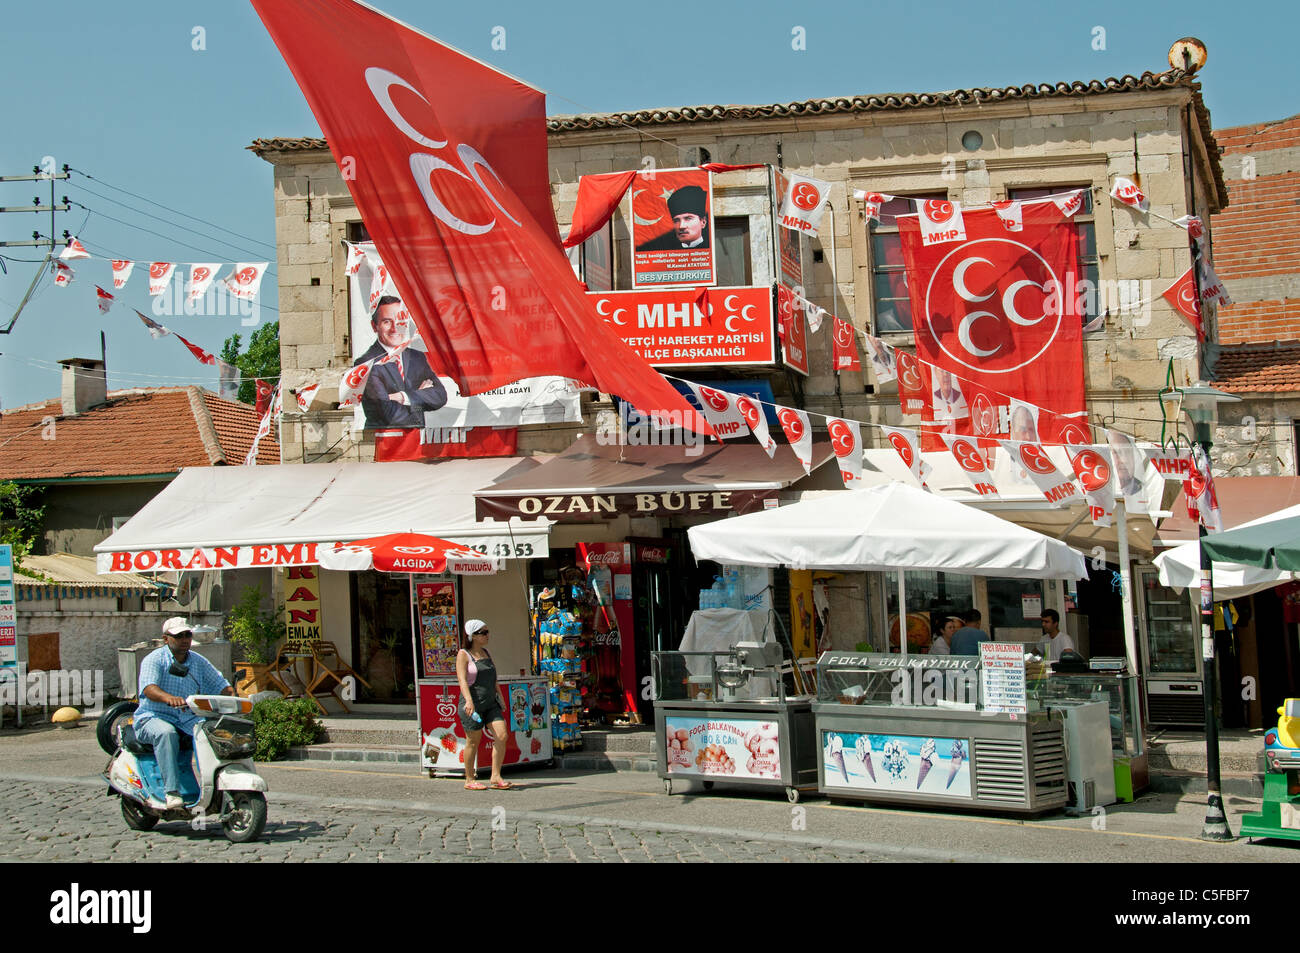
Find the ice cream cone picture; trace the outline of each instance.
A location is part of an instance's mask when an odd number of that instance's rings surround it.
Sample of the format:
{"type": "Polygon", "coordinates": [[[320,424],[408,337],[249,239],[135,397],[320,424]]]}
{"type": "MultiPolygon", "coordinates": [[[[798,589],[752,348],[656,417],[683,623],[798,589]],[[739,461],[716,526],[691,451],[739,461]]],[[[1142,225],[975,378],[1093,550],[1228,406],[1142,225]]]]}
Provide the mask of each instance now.
{"type": "Polygon", "coordinates": [[[889,775],[892,782],[898,782],[902,780],[906,772],[910,759],[909,755],[903,744],[896,740],[892,739],[886,742],[882,750],[883,755],[882,766],[889,775]]]}
{"type": "Polygon", "coordinates": [[[949,788],[960,769],[965,756],[964,746],[960,740],[955,740],[952,745],[950,751],[950,769],[945,789],[949,788]]]}
{"type": "Polygon", "coordinates": [[[860,736],[857,740],[855,747],[858,756],[865,768],[872,781],[876,782],[876,777],[872,760],[870,740],[867,736],[860,736]]]}
{"type": "Polygon", "coordinates": [[[936,747],[935,743],[933,739],[927,739],[924,743],[921,749],[917,783],[916,787],[919,790],[928,774],[933,766],[933,759],[936,747]]]}
{"type": "Polygon", "coordinates": [[[843,743],[839,735],[831,735],[829,745],[831,761],[838,767],[843,777],[844,782],[847,784],[849,779],[843,753],[843,743]]]}

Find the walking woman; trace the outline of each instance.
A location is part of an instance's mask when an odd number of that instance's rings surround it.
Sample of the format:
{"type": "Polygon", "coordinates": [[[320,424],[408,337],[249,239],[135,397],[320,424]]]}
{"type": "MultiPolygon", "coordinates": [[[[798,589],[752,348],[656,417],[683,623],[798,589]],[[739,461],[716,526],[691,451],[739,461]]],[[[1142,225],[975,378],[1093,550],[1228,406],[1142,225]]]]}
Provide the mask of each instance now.
{"type": "Polygon", "coordinates": [[[507,727],[497,691],[497,675],[494,663],[488,650],[489,628],[483,620],[473,619],[466,622],[464,629],[467,639],[466,647],[458,651],[456,665],[461,697],[458,714],[466,732],[465,771],[467,790],[485,790],[488,786],[475,779],[479,743],[486,727],[492,742],[492,763],[490,785],[492,789],[507,790],[516,787],[500,777],[506,751],[507,727]]]}

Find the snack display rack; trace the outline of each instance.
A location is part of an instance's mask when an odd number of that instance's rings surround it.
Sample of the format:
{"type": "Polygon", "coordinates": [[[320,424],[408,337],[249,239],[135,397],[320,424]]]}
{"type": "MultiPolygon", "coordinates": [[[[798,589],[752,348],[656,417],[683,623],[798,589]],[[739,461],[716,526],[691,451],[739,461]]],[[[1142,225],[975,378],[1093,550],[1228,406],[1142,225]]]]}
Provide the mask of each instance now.
{"type": "Polygon", "coordinates": [[[573,609],[561,607],[556,588],[538,588],[533,589],[530,633],[533,668],[535,674],[548,680],[551,717],[551,731],[554,748],[558,751],[577,750],[582,747],[581,727],[589,693],[590,653],[582,602],[569,598],[573,609]]]}

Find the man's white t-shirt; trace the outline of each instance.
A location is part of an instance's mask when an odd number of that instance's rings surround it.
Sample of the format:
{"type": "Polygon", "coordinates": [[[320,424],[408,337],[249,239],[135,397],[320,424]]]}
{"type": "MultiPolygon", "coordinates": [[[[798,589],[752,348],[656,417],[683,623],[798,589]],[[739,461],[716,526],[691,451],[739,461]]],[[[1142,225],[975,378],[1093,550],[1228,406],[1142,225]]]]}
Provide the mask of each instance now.
{"type": "Polygon", "coordinates": [[[1058,661],[1065,650],[1069,650],[1078,651],[1071,637],[1064,631],[1060,631],[1055,637],[1050,640],[1049,647],[1049,662],[1058,661]]]}

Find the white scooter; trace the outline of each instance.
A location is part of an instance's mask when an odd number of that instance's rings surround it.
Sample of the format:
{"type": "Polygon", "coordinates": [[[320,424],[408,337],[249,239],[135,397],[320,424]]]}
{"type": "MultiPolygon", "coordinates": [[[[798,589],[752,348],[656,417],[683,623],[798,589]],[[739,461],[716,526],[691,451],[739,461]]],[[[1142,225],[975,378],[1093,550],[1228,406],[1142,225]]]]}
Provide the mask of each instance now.
{"type": "Polygon", "coordinates": [[[191,695],[185,699],[190,711],[200,716],[193,738],[181,731],[177,762],[184,808],[167,810],[162,775],[152,746],[137,739],[130,716],[136,709],[137,701],[123,701],[109,707],[100,718],[97,734],[99,743],[112,757],[102,776],[109,784],[108,794],[120,796],[123,817],[131,830],[149,831],[161,820],[193,820],[215,814],[227,838],[236,844],[256,840],[263,832],[267,818],[266,781],[258,775],[251,759],[256,749],[253,721],[235,716],[251,714],[252,700],[224,695],[191,695]],[[197,779],[190,760],[197,755],[198,775],[197,779]]]}

